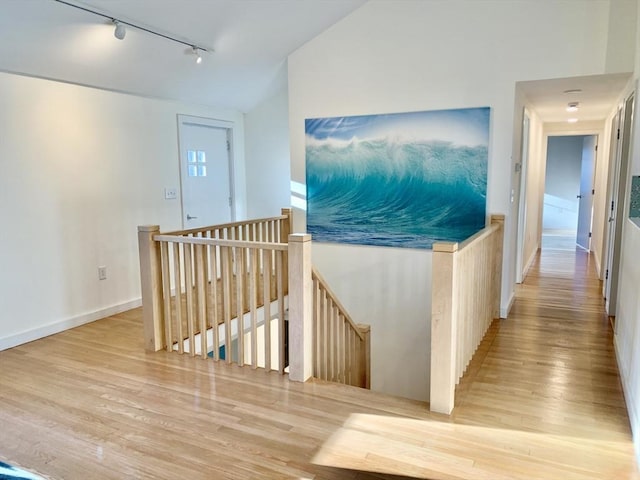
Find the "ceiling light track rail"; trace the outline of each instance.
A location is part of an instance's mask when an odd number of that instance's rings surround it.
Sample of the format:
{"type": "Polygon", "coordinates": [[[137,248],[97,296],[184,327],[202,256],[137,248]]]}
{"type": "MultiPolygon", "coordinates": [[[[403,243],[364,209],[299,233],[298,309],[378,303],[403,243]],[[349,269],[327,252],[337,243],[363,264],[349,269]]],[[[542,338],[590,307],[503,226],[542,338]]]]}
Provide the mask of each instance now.
{"type": "MultiPolygon", "coordinates": [[[[59,3],[99,16],[110,20],[115,25],[125,25],[174,42],[191,48],[197,55],[199,51],[206,52],[212,51],[195,43],[182,40],[150,29],[100,12],[63,0],[53,0],[59,3]]],[[[124,38],[124,34],[122,34],[122,38],[116,37],[120,39],[124,38]]]]}

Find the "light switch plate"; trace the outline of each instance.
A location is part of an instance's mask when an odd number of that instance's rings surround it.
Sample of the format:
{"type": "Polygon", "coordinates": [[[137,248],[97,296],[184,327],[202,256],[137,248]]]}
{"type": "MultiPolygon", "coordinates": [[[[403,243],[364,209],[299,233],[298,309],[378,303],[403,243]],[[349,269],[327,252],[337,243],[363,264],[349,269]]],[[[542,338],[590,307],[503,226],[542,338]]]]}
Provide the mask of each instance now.
{"type": "Polygon", "coordinates": [[[166,188],[164,189],[165,199],[169,200],[172,200],[177,199],[177,189],[175,188],[166,188]]]}

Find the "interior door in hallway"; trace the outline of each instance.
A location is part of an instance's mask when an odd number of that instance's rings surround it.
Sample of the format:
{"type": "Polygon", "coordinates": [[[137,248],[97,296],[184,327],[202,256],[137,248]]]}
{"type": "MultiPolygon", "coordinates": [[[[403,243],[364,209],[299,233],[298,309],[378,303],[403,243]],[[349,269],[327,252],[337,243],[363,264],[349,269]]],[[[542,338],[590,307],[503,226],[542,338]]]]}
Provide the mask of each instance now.
{"type": "Polygon", "coordinates": [[[619,110],[618,114],[614,121],[614,138],[612,142],[612,151],[609,189],[610,193],[608,197],[610,208],[608,219],[607,250],[607,255],[605,263],[605,275],[604,286],[605,306],[608,316],[616,316],[616,307],[621,244],[622,240],[622,230],[626,190],[629,176],[629,161],[631,128],[633,116],[634,98],[633,93],[626,101],[623,109],[619,110]]]}
{"type": "Polygon", "coordinates": [[[180,172],[181,183],[183,228],[187,229],[229,222],[233,219],[233,202],[230,139],[230,128],[225,122],[184,116],[179,116],[180,172]]]}
{"type": "Polygon", "coordinates": [[[589,252],[590,246],[593,206],[593,183],[596,159],[597,135],[584,136],[583,143],[580,184],[577,231],[576,244],[589,252]]]}

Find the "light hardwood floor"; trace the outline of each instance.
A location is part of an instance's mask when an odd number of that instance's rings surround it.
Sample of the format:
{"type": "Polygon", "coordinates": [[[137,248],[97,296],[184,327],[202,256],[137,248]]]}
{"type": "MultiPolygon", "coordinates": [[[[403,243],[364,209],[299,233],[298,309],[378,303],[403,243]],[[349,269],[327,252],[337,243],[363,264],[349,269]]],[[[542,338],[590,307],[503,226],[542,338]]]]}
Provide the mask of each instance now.
{"type": "Polygon", "coordinates": [[[380,478],[491,479],[638,479],[626,411],[616,368],[611,329],[603,310],[599,284],[586,253],[545,250],[518,291],[510,319],[494,322],[459,387],[459,398],[452,417],[427,413],[427,404],[322,382],[294,383],[279,375],[162,352],[144,353],[139,310],[131,311],[0,353],[0,458],[56,479],[176,479],[303,478],[332,479],[380,478]]]}

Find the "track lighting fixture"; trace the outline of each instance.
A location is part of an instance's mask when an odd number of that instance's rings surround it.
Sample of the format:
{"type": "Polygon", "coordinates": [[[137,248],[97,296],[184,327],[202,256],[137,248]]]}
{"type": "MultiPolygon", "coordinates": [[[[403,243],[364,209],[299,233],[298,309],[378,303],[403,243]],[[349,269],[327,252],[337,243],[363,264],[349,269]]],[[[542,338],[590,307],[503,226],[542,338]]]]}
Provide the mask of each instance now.
{"type": "Polygon", "coordinates": [[[115,28],[114,35],[116,39],[123,40],[125,37],[126,33],[126,29],[124,25],[120,22],[114,19],[113,23],[115,24],[115,28]]]}
{"type": "Polygon", "coordinates": [[[192,49],[193,52],[196,57],[196,62],[197,64],[201,64],[202,62],[202,58],[197,47],[193,46],[192,49]]]}
{"type": "Polygon", "coordinates": [[[203,47],[193,42],[177,38],[152,30],[148,28],[115,18],[91,9],[63,0],[53,0],[58,3],[84,11],[110,20],[115,27],[114,34],[115,38],[122,40],[126,37],[126,27],[131,27],[144,32],[190,47],[196,56],[196,63],[198,64],[202,63],[201,52],[212,52],[213,49],[203,47]]]}

